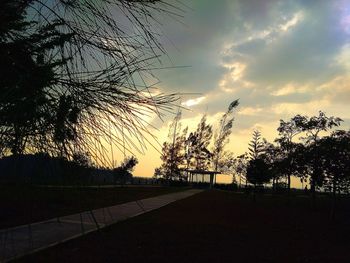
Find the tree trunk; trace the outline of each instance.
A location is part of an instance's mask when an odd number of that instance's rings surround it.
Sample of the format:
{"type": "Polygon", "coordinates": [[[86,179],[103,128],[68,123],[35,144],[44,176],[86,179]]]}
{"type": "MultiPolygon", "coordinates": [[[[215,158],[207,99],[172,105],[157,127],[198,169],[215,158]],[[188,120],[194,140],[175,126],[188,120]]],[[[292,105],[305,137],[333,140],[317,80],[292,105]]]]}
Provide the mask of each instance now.
{"type": "Polygon", "coordinates": [[[336,194],[337,188],[336,181],[337,180],[333,179],[333,183],[332,196],[333,197],[332,204],[331,214],[331,218],[333,221],[335,217],[336,203],[336,194]]]}
{"type": "Polygon", "coordinates": [[[291,184],[291,176],[292,175],[288,174],[287,180],[288,190],[288,194],[290,192],[291,184]]]}
{"type": "Polygon", "coordinates": [[[316,189],[315,180],[311,177],[310,183],[310,187],[312,202],[312,208],[315,208],[316,191],[316,189]]]}
{"type": "Polygon", "coordinates": [[[290,198],[291,182],[291,176],[292,175],[288,174],[287,179],[287,206],[291,205],[290,204],[290,198]]]}

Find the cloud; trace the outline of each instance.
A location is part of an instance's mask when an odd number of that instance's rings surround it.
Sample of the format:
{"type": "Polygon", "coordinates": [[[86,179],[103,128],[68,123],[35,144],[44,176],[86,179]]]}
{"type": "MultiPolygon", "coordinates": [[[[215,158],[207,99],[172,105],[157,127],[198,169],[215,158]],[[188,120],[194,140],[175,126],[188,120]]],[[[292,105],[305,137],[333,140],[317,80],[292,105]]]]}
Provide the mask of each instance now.
{"type": "Polygon", "coordinates": [[[296,13],[292,16],[292,18],[288,20],[284,23],[280,25],[279,24],[279,28],[283,31],[287,31],[298,24],[303,18],[303,16],[304,16],[302,11],[300,11],[296,13]]]}
{"type": "MultiPolygon", "coordinates": [[[[258,127],[270,142],[277,136],[277,129],[280,119],[288,120],[296,114],[315,115],[322,109],[328,115],[343,117],[346,121],[341,128],[350,127],[350,112],[348,104],[350,100],[350,68],[349,19],[350,15],[349,0],[325,1],[281,0],[224,0],[220,1],[202,0],[188,0],[187,4],[194,10],[186,13],[183,26],[171,22],[164,30],[176,47],[176,52],[167,45],[172,66],[191,66],[187,68],[180,68],[160,71],[159,77],[162,82],[159,87],[165,92],[199,93],[198,97],[187,98],[182,104],[191,111],[183,111],[183,127],[188,125],[190,130],[194,130],[203,114],[208,113],[208,122],[215,124],[231,101],[240,98],[240,105],[236,111],[231,142],[228,148],[236,153],[245,152],[253,130],[258,127]]],[[[168,116],[163,122],[152,121],[160,129],[158,133],[160,143],[166,139],[168,122],[174,116],[168,116]]],[[[145,157],[148,166],[150,161],[145,157]]]]}
{"type": "Polygon", "coordinates": [[[186,100],[185,102],[181,103],[183,106],[190,107],[200,104],[202,101],[206,99],[205,95],[204,97],[203,95],[202,97],[200,97],[193,99],[186,100]]]}
{"type": "Polygon", "coordinates": [[[262,30],[258,31],[254,30],[250,25],[248,32],[248,34],[245,38],[241,39],[236,42],[234,42],[231,48],[242,52],[246,51],[253,50],[260,45],[261,46],[272,42],[282,36],[294,27],[298,25],[302,21],[304,17],[303,11],[299,10],[290,16],[282,16],[271,24],[262,30]]]}
{"type": "Polygon", "coordinates": [[[322,99],[324,100],[317,100],[304,103],[279,103],[272,106],[270,110],[277,115],[283,116],[284,115],[294,116],[297,114],[301,114],[311,116],[317,114],[318,111],[321,110],[327,109],[330,103],[328,100],[322,99]]]}
{"type": "Polygon", "coordinates": [[[323,95],[324,99],[328,100],[330,103],[335,104],[339,104],[343,106],[344,107],[348,106],[350,99],[350,75],[342,75],[336,77],[328,82],[325,83],[319,87],[318,88],[318,92],[323,95]]]}
{"type": "Polygon", "coordinates": [[[242,63],[236,62],[235,63],[229,64],[224,64],[223,66],[229,70],[229,74],[233,81],[237,81],[241,79],[243,75],[246,68],[246,65],[242,63]]]}
{"type": "Polygon", "coordinates": [[[274,96],[283,96],[298,93],[305,93],[309,91],[310,89],[308,85],[298,85],[291,83],[289,83],[284,86],[271,92],[271,95],[274,96]]]}
{"type": "Polygon", "coordinates": [[[335,60],[336,63],[347,71],[349,71],[350,69],[350,44],[348,43],[347,43],[341,47],[340,52],[336,55],[335,60]]]}
{"type": "Polygon", "coordinates": [[[248,107],[244,107],[240,109],[239,108],[238,114],[243,115],[248,115],[253,116],[258,114],[256,113],[261,113],[263,110],[263,108],[258,108],[248,107]]]}
{"type": "Polygon", "coordinates": [[[255,83],[280,86],[292,81],[300,83],[317,80],[321,83],[326,80],[340,73],[341,68],[334,65],[333,60],[339,49],[347,41],[347,37],[336,26],[339,21],[337,14],[332,12],[334,9],[331,2],[322,1],[319,5],[308,6],[300,4],[289,10],[285,10],[282,4],[270,11],[272,12],[266,12],[262,23],[264,28],[251,26],[244,36],[240,38],[234,38],[226,60],[232,59],[232,64],[239,57],[240,63],[244,62],[247,64],[245,76],[248,81],[255,83]]]}

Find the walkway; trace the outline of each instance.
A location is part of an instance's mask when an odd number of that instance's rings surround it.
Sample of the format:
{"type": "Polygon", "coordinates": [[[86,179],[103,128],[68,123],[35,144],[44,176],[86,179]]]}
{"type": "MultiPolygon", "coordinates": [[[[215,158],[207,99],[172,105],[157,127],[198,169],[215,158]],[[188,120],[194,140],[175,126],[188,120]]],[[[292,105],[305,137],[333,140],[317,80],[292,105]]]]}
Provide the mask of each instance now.
{"type": "Polygon", "coordinates": [[[202,191],[202,190],[192,189],[186,191],[168,194],[112,206],[70,215],[41,222],[0,230],[0,262],[6,262],[10,260],[66,241],[115,223],[159,208],[178,200],[186,198],[202,191]]]}

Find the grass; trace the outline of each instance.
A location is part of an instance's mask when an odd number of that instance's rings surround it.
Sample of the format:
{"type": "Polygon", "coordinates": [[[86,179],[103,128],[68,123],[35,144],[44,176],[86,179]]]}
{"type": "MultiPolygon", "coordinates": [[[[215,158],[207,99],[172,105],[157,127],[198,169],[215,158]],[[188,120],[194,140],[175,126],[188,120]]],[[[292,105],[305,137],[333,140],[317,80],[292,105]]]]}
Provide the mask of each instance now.
{"type": "Polygon", "coordinates": [[[330,220],[330,200],[325,197],[318,198],[315,207],[311,210],[309,197],[303,196],[293,196],[288,203],[285,196],[279,195],[259,195],[254,203],[252,196],[222,191],[206,191],[189,198],[171,204],[163,208],[114,225],[99,231],[18,260],[24,262],[203,262],[349,262],[350,254],[350,223],[349,199],[343,199],[338,204],[338,211],[334,220],[330,220]]]}
{"type": "Polygon", "coordinates": [[[31,186],[0,186],[0,228],[3,228],[40,221],[51,218],[70,214],[91,209],[99,208],[132,201],[182,190],[185,188],[165,187],[127,187],[105,188],[60,188],[50,187],[50,188],[31,186]]]}

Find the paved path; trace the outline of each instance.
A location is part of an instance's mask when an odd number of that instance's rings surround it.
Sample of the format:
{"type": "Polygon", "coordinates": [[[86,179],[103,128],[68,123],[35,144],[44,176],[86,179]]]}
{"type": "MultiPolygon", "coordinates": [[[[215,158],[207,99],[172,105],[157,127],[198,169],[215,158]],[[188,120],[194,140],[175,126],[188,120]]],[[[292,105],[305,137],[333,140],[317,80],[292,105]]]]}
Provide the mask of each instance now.
{"type": "Polygon", "coordinates": [[[175,201],[186,198],[202,191],[202,190],[193,189],[186,191],[168,194],[112,206],[84,212],[62,217],[36,223],[0,230],[0,262],[5,262],[10,260],[57,244],[69,240],[114,223],[157,209],[175,201]]]}

